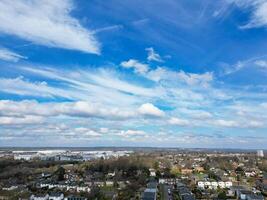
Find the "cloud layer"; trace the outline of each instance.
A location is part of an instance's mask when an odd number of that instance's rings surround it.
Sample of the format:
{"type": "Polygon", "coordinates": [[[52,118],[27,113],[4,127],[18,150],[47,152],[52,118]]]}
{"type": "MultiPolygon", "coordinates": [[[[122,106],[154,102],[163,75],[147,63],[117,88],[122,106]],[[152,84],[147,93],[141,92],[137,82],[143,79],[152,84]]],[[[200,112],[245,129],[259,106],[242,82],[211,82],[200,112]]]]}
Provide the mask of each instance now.
{"type": "Polygon", "coordinates": [[[168,146],[215,147],[253,147],[266,146],[267,116],[267,89],[266,78],[267,74],[266,37],[266,0],[193,1],[189,5],[187,0],[178,1],[170,0],[163,1],[157,0],[152,4],[147,2],[137,3],[133,1],[88,1],[57,0],[53,1],[43,0],[24,0],[12,1],[2,0],[0,4],[0,38],[1,42],[0,53],[0,146],[16,144],[21,145],[89,146],[98,145],[168,146]],[[100,54],[95,56],[88,54],[100,54]]]}

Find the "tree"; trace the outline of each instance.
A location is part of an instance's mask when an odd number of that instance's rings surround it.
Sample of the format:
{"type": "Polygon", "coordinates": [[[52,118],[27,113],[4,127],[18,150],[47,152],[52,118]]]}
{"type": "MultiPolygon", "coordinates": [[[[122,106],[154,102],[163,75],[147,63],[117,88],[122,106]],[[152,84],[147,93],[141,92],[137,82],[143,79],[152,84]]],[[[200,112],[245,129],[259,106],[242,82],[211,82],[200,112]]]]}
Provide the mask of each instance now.
{"type": "Polygon", "coordinates": [[[202,198],[202,194],[201,190],[195,187],[192,191],[195,195],[197,199],[201,199],[202,198]]]}
{"type": "Polygon", "coordinates": [[[159,162],[157,161],[155,161],[153,165],[153,166],[155,170],[159,170],[159,162]]]}
{"type": "Polygon", "coordinates": [[[218,194],[218,199],[226,200],[227,199],[227,195],[226,195],[225,191],[223,191],[218,194]]]}
{"type": "Polygon", "coordinates": [[[241,167],[237,167],[235,170],[236,173],[242,175],[243,176],[245,174],[243,168],[241,167]]]}
{"type": "Polygon", "coordinates": [[[57,177],[57,181],[63,181],[64,180],[65,170],[63,167],[59,167],[55,173],[55,174],[57,177]]]}

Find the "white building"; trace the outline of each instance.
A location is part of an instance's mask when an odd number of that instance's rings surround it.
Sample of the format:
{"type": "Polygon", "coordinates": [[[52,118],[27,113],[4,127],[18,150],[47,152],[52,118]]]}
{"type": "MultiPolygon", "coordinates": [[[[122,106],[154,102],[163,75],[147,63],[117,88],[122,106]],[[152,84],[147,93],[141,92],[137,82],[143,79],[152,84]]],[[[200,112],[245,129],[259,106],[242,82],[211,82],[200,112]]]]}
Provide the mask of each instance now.
{"type": "Polygon", "coordinates": [[[225,182],[220,181],[219,183],[218,181],[218,186],[221,188],[225,188],[226,186],[225,187],[225,182]]]}
{"type": "Polygon", "coordinates": [[[113,186],[114,184],[114,182],[112,181],[106,181],[106,186],[113,186]]]}
{"type": "Polygon", "coordinates": [[[77,192],[88,192],[88,194],[91,190],[90,187],[86,186],[80,186],[76,185],[72,186],[65,184],[57,184],[45,183],[41,183],[40,186],[41,188],[48,187],[50,189],[55,188],[62,189],[66,189],[67,191],[71,190],[75,190],[77,192]]]}
{"type": "Polygon", "coordinates": [[[149,170],[150,172],[150,176],[155,177],[156,175],[156,171],[154,169],[150,168],[149,170]]]}
{"type": "Polygon", "coordinates": [[[257,156],[260,157],[264,157],[264,154],[263,150],[258,150],[257,152],[257,156]]]}
{"type": "Polygon", "coordinates": [[[245,176],[250,177],[254,177],[257,173],[254,171],[245,171],[245,176]]]}
{"type": "Polygon", "coordinates": [[[211,190],[211,182],[206,181],[205,183],[204,181],[205,188],[210,188],[211,190]]]}
{"type": "Polygon", "coordinates": [[[18,186],[11,186],[9,187],[3,187],[2,190],[10,191],[14,190],[18,188],[18,186]]]}
{"type": "Polygon", "coordinates": [[[217,189],[219,184],[217,183],[219,182],[211,182],[211,186],[213,189],[217,189]]]}
{"type": "Polygon", "coordinates": [[[234,184],[230,181],[226,181],[228,182],[225,182],[225,187],[228,188],[232,187],[233,185],[234,184]]]}
{"type": "Polygon", "coordinates": [[[205,187],[205,185],[203,181],[199,181],[198,183],[198,187],[204,189],[205,187]]]}
{"type": "Polygon", "coordinates": [[[218,182],[214,181],[213,182],[207,181],[199,181],[197,184],[198,187],[202,189],[206,189],[204,188],[211,189],[226,188],[230,188],[232,186],[232,182],[228,181],[225,182],[221,181],[218,182]]]}
{"type": "Polygon", "coordinates": [[[32,195],[30,196],[30,200],[49,200],[49,195],[47,194],[45,195],[32,195]]]}
{"type": "Polygon", "coordinates": [[[29,154],[16,154],[18,155],[14,155],[14,160],[24,160],[28,161],[32,159],[33,157],[33,155],[29,154]]]}
{"type": "Polygon", "coordinates": [[[49,196],[49,200],[64,200],[64,194],[62,193],[51,193],[49,196]]]}

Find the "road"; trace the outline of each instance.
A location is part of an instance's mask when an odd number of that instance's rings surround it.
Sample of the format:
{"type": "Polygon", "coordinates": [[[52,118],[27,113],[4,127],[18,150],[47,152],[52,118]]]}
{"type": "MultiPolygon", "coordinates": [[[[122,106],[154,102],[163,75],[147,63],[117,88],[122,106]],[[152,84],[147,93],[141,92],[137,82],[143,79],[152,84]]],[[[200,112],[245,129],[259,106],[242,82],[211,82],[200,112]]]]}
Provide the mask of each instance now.
{"type": "Polygon", "coordinates": [[[172,195],[172,191],[171,186],[170,186],[166,184],[164,184],[163,187],[163,195],[162,193],[163,198],[161,199],[166,200],[173,200],[172,195]]]}

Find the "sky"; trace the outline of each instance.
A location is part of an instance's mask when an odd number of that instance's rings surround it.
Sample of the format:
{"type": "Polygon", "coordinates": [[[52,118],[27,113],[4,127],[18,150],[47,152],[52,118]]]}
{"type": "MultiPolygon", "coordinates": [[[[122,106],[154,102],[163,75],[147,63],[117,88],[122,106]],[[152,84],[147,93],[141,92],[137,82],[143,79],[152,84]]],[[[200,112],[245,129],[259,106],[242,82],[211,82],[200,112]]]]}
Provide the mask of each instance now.
{"type": "Polygon", "coordinates": [[[267,0],[164,0],[89,0],[19,0],[15,1],[0,0],[0,146],[57,147],[130,146],[198,148],[224,148],[267,149],[267,0]]]}

